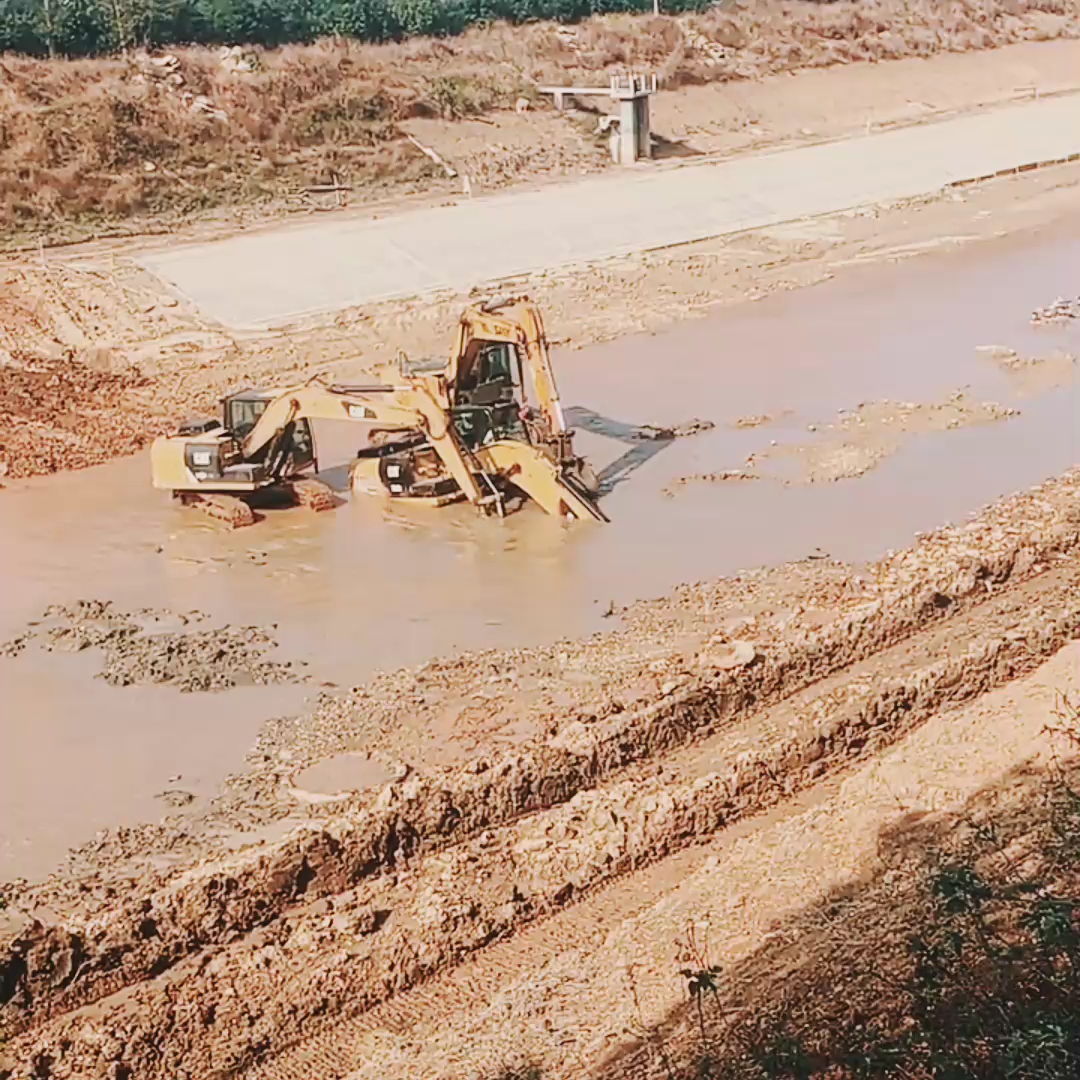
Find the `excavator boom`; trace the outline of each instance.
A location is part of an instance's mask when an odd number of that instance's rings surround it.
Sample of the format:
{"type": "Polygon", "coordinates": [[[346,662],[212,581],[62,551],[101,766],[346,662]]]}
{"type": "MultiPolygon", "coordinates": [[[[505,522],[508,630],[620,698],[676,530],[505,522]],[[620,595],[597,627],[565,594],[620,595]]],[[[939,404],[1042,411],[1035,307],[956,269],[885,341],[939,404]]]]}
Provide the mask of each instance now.
{"type": "Polygon", "coordinates": [[[451,475],[471,502],[480,502],[484,496],[447,413],[424,385],[326,385],[315,379],[304,384],[285,390],[267,407],[241,444],[244,459],[250,459],[272,443],[288,425],[298,419],[345,420],[375,423],[384,428],[421,429],[451,475]]]}
{"type": "Polygon", "coordinates": [[[510,440],[496,442],[482,448],[477,453],[477,458],[485,466],[485,471],[505,478],[549,514],[556,516],[570,516],[577,520],[590,520],[605,522],[609,520],[597,504],[594,497],[571,475],[562,473],[546,454],[526,443],[510,440]]]}

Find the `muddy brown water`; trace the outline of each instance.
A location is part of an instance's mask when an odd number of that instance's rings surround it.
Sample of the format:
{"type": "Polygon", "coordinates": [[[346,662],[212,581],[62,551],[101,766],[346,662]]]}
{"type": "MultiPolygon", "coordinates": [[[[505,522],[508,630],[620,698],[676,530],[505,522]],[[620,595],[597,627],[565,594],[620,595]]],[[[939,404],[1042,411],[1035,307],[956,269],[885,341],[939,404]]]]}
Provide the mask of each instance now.
{"type": "MultiPolygon", "coordinates": [[[[674,585],[819,553],[857,562],[910,543],[915,532],[962,519],[988,501],[1065,469],[1078,460],[1077,396],[1073,381],[1032,395],[975,347],[1002,344],[1027,357],[1080,351],[1080,324],[1032,328],[1029,313],[1056,298],[1080,294],[1080,229],[990,242],[964,251],[861,269],[816,287],[773,297],[653,336],[640,336],[557,356],[561,387],[584,449],[611,488],[604,501],[611,525],[565,527],[530,508],[503,521],[479,518],[467,507],[426,510],[360,497],[322,516],[301,509],[274,512],[254,528],[228,533],[149,488],[146,454],[77,473],[11,483],[0,501],[0,641],[18,632],[49,604],[100,597],[128,610],[149,606],[206,612],[216,623],[275,625],[282,656],[308,662],[312,683],[184,695],[167,686],[112,688],[94,678],[96,658],[37,653],[0,661],[0,877],[44,874],[68,848],[105,826],[161,817],[166,792],[177,788],[203,800],[242,759],[264,720],[298,710],[323,682],[350,686],[377,669],[416,663],[454,650],[537,643],[601,630],[608,605],[660,594],[674,585]],[[912,436],[866,476],[829,484],[784,484],[773,480],[684,486],[671,498],[664,492],[678,477],[743,468],[747,456],[771,445],[813,441],[806,425],[827,423],[866,400],[940,401],[959,388],[971,398],[1017,405],[1021,415],[991,424],[912,436]],[[619,435],[626,426],[683,422],[693,416],[716,422],[711,432],[667,443],[631,442],[619,435]],[[764,413],[777,418],[772,424],[736,430],[737,418],[764,413]]],[[[355,430],[317,429],[327,479],[343,488],[355,430]]]]}

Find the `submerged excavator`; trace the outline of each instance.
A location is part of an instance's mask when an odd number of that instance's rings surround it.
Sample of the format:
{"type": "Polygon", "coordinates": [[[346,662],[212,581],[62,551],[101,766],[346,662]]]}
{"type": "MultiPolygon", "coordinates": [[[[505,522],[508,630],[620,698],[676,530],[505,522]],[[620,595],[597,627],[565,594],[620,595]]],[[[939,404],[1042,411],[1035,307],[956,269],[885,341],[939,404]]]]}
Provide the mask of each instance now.
{"type": "Polygon", "coordinates": [[[506,303],[468,307],[461,316],[449,362],[412,363],[402,355],[394,366],[376,372],[380,382],[347,385],[327,383],[320,376],[284,390],[243,390],[222,400],[222,418],[187,422],[174,434],[157,438],[151,448],[153,485],[235,528],[255,522],[253,507],[299,503],[320,511],[338,504],[332,490],[313,477],[318,468],[312,420],[346,420],[368,424],[368,445],[359,451],[350,469],[350,488],[439,506],[465,498],[484,512],[502,515],[529,498],[550,514],[581,520],[607,521],[596,500],[599,485],[588,463],[575,453],[556,387],[541,315],[535,304],[523,297],[506,303]]]}

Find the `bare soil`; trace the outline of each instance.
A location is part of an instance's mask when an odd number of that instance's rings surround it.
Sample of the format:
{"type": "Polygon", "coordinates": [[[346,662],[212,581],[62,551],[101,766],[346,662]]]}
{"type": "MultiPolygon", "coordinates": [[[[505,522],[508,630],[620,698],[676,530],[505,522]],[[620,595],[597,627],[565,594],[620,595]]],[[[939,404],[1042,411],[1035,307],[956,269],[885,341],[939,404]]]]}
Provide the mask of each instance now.
{"type": "Polygon", "coordinates": [[[1080,541],[1079,476],[1072,474],[990,508],[966,527],[941,530],[912,549],[861,569],[815,561],[680,590],[674,597],[630,609],[624,630],[546,649],[483,653],[387,676],[342,697],[326,697],[310,717],[265,734],[247,777],[239,777],[214,811],[236,824],[259,822],[247,847],[212,839],[204,822],[131,832],[97,843],[69,873],[37,886],[4,888],[15,919],[6,941],[4,1023],[14,1061],[45,1076],[68,1077],[120,1066],[139,1076],[199,1075],[249,1067],[414,985],[500,936],[578,900],[599,886],[794,794],[847,764],[874,755],[939,711],[1034,669],[1080,631],[1075,555],[1080,541]],[[501,726],[524,701],[541,729],[513,751],[478,752],[460,765],[403,772],[375,793],[308,807],[311,824],[267,840],[266,825],[288,812],[282,783],[297,768],[348,748],[353,733],[372,728],[394,740],[401,716],[422,717],[456,691],[475,701],[473,724],[501,726]],[[166,850],[170,868],[152,868],[166,850]]]}
{"type": "MultiPolygon", "coordinates": [[[[1011,3],[960,3],[941,8],[905,0],[823,4],[743,1],[686,18],[606,15],[570,28],[548,23],[477,28],[458,38],[372,46],[339,41],[223,55],[202,47],[168,54],[71,61],[3,57],[0,102],[0,224],[8,240],[107,232],[128,218],[156,231],[218,207],[233,207],[243,216],[324,207],[414,192],[460,190],[463,177],[479,186],[604,168],[606,149],[590,113],[556,116],[538,88],[549,84],[603,85],[610,73],[628,68],[657,70],[665,86],[728,84],[802,70],[972,52],[1025,42],[1077,38],[1080,18],[1073,0],[1015,0],[1011,3]]],[[[799,127],[766,94],[760,102],[739,95],[688,96],[658,109],[660,154],[678,155],[716,148],[736,149],[766,141],[774,121],[787,134],[812,135],[837,126],[823,94],[813,117],[798,109],[799,127]]],[[[1077,84],[1062,55],[1045,72],[1034,66],[1017,87],[1016,67],[966,90],[995,100],[1047,84],[1077,84]]],[[[883,95],[894,101],[902,84],[901,120],[924,117],[936,104],[923,100],[917,70],[883,95]]],[[[843,103],[859,113],[857,124],[873,123],[881,92],[843,103]]],[[[964,105],[954,78],[943,107],[964,105]]]]}
{"type": "MultiPolygon", "coordinates": [[[[1057,691],[1075,689],[1075,640],[1080,634],[1080,474],[1073,471],[867,565],[847,566],[820,554],[786,566],[682,586],[669,595],[613,611],[610,632],[540,647],[460,653],[376,676],[346,691],[327,686],[302,713],[268,723],[246,762],[209,806],[176,797],[161,822],[99,833],[47,880],[0,884],[0,1078],[191,1077],[497,1076],[536,1065],[547,1076],[658,1075],[657,1032],[676,1044],[693,1042],[677,972],[697,955],[687,926],[733,971],[731,1010],[782,989],[785,971],[826,970],[817,903],[900,865],[878,841],[920,816],[929,829],[981,805],[983,788],[1031,800],[1034,787],[1010,780],[1024,761],[1044,768],[1055,749],[1043,733],[1057,691]]],[[[103,243],[61,254],[46,249],[5,262],[0,335],[0,458],[9,477],[73,468],[128,452],[184,413],[213,409],[216,396],[242,383],[282,383],[316,370],[353,372],[402,348],[419,355],[443,351],[464,297],[351,311],[269,335],[238,338],[208,324],[127,261],[127,243],[103,243]]],[[[822,280],[853,265],[900,258],[1059,221],[1076,210],[1080,167],[1066,165],[919,200],[491,287],[532,292],[544,307],[552,336],[577,345],[663,327],[720,305],[822,280]]],[[[271,627],[209,628],[195,614],[128,610],[103,600],[58,608],[6,649],[101,648],[104,678],[208,690],[242,681],[292,681],[303,673],[273,656],[271,627]]],[[[785,454],[807,465],[803,479],[833,478],[852,445],[866,468],[912,433],[996,420],[998,408],[968,400],[869,403],[785,454]]],[[[1072,377],[1072,361],[987,351],[987,362],[1055,384],[1072,377]]],[[[1006,16],[993,25],[1019,35],[1028,16],[1006,16]]],[[[895,875],[867,899],[898,895],[895,875]]],[[[887,38],[875,28],[875,48],[913,48],[887,38]]],[[[838,4],[814,18],[855,18],[838,4]]],[[[738,422],[747,429],[771,422],[763,413],[738,422]]]]}
{"type": "Polygon", "coordinates": [[[294,664],[265,658],[276,644],[270,632],[258,627],[202,627],[207,617],[199,612],[179,613],[149,610],[128,613],[117,610],[111,601],[81,601],[74,604],[53,606],[23,632],[7,642],[0,642],[0,657],[15,657],[28,648],[74,652],[99,649],[102,657],[100,677],[113,686],[168,683],[185,692],[224,689],[239,685],[262,685],[296,681],[299,677],[294,664]]]}

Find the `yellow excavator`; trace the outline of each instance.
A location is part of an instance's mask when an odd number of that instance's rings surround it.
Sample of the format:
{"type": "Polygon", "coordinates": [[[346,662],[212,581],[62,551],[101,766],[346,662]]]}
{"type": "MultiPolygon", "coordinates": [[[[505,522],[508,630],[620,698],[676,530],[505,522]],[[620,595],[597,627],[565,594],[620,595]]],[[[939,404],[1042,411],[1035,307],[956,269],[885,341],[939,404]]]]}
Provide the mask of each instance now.
{"type": "Polygon", "coordinates": [[[157,438],[151,448],[153,485],[237,528],[255,521],[252,506],[295,501],[321,511],[338,504],[332,490],[313,477],[318,467],[311,420],[347,420],[369,424],[368,445],[357,454],[350,471],[350,486],[354,492],[372,492],[439,505],[465,499],[484,511],[502,514],[528,497],[551,514],[577,519],[608,520],[596,503],[598,485],[589,464],[575,453],[556,387],[541,316],[535,304],[524,298],[505,303],[470,307],[462,315],[449,362],[412,364],[402,355],[394,367],[377,372],[389,380],[357,385],[330,384],[319,377],[281,391],[245,390],[223,399],[221,419],[186,422],[175,434],[157,438]]]}

